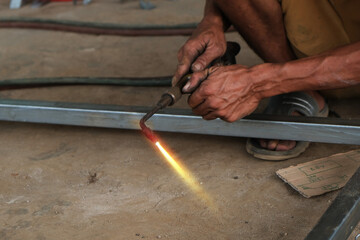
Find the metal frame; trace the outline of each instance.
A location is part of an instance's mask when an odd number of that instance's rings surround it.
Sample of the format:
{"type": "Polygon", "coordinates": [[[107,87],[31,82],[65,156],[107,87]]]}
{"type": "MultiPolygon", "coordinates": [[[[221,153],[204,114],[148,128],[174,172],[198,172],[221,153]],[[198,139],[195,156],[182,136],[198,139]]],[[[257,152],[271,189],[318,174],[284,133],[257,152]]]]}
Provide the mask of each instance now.
{"type": "MultiPolygon", "coordinates": [[[[292,117],[285,117],[269,115],[252,115],[248,117],[232,123],[228,123],[218,119],[211,121],[204,121],[201,117],[193,115],[189,110],[169,108],[156,114],[149,120],[148,124],[153,130],[158,131],[176,132],[202,134],[240,137],[269,138],[293,140],[346,144],[356,144],[360,145],[360,120],[347,120],[332,118],[292,117]]],[[[8,100],[2,99],[0,102],[0,120],[9,121],[41,123],[111,128],[130,129],[139,130],[139,121],[143,115],[152,108],[147,107],[104,105],[39,101],[15,100],[8,100]]]]}
{"type": "Polygon", "coordinates": [[[312,230],[307,236],[304,240],[317,240],[321,239],[334,240],[344,240],[348,238],[351,233],[360,221],[360,167],[340,192],[336,198],[327,210],[320,219],[316,226],[312,230]]]}
{"type": "MultiPolygon", "coordinates": [[[[147,122],[153,130],[161,131],[191,133],[241,137],[270,138],[304,141],[351,144],[360,144],[360,120],[351,120],[324,118],[302,117],[284,117],[269,115],[253,115],[232,123],[227,123],[221,120],[205,121],[200,117],[192,115],[188,110],[170,108],[156,114],[147,122]]],[[[128,129],[139,130],[139,120],[152,108],[148,107],[104,105],[73,103],[1,99],[0,104],[0,120],[7,121],[70,125],[96,127],[128,129]]],[[[340,193],[305,240],[315,240],[319,239],[340,240],[347,238],[360,219],[360,167],[340,193]]]]}

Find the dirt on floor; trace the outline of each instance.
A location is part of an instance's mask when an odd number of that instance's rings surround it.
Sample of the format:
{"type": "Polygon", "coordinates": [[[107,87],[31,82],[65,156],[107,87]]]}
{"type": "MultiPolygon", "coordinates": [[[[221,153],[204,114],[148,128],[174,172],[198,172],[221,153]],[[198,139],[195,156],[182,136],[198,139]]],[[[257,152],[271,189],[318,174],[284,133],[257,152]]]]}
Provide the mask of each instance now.
{"type": "MultiPolygon", "coordinates": [[[[278,169],[338,153],[358,149],[359,146],[313,143],[305,153],[294,159],[278,162],[261,161],[248,155],[245,150],[246,139],[242,138],[169,133],[160,133],[161,138],[172,151],[195,176],[203,188],[213,200],[217,210],[212,209],[186,186],[138,131],[4,122],[0,123],[0,239],[151,239],[303,239],[312,228],[337,195],[336,191],[317,197],[306,199],[280,180],[274,173],[278,169]]],[[[121,77],[166,76],[173,74],[177,64],[176,52],[188,37],[132,37],[98,36],[36,30],[0,29],[0,80],[19,78],[68,76],[121,77]]],[[[201,19],[203,2],[187,0],[164,0],[150,1],[158,7],[151,11],[140,10],[137,1],[95,1],[87,6],[73,6],[69,3],[51,3],[37,10],[28,6],[18,10],[9,11],[5,3],[0,3],[0,15],[8,17],[34,17],[128,24],[172,24],[196,22],[201,19]]],[[[0,98],[150,106],[166,88],[97,86],[62,86],[54,87],[0,91],[0,98]]],[[[345,100],[329,100],[330,108],[345,118],[360,118],[359,99],[345,100]]],[[[243,48],[238,59],[239,63],[250,66],[262,62],[235,33],[229,33],[226,39],[240,41],[243,48]]],[[[188,108],[185,99],[174,107],[188,108]]],[[[360,230],[359,226],[349,239],[353,239],[360,230]]]]}

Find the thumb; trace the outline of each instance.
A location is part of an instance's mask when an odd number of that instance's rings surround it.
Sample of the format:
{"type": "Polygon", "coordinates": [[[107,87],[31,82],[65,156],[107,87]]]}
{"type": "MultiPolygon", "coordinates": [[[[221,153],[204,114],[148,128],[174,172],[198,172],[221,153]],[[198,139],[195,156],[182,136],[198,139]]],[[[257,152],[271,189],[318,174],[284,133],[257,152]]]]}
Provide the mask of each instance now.
{"type": "Polygon", "coordinates": [[[222,56],[222,54],[220,51],[212,50],[207,50],[201,55],[200,55],[192,65],[191,67],[193,72],[196,72],[204,70],[206,67],[210,65],[213,60],[222,56]]]}
{"type": "Polygon", "coordinates": [[[210,74],[217,70],[218,67],[212,67],[204,70],[205,71],[196,72],[192,74],[190,79],[183,88],[182,91],[185,93],[190,93],[194,91],[203,81],[207,79],[210,74]]]}

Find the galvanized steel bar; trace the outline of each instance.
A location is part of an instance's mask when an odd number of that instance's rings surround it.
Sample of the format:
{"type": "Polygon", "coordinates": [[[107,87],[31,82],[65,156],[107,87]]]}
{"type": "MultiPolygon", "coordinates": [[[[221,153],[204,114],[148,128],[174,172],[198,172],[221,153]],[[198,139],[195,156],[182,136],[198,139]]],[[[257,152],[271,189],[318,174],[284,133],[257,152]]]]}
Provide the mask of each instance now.
{"type": "Polygon", "coordinates": [[[341,191],[313,229],[304,240],[316,240],[320,239],[329,240],[343,240],[347,239],[356,226],[360,220],[360,167],[341,191]]]}
{"type": "MultiPolygon", "coordinates": [[[[252,115],[244,119],[232,123],[228,123],[221,120],[205,121],[201,117],[192,115],[189,110],[169,108],[155,115],[148,121],[148,125],[155,131],[161,131],[216,135],[242,137],[286,139],[291,140],[349,144],[356,144],[360,145],[360,120],[348,120],[329,118],[289,117],[284,117],[268,115],[252,115]]],[[[0,120],[9,121],[40,123],[96,127],[128,129],[139,129],[138,122],[145,113],[151,109],[150,107],[126,106],[104,105],[39,101],[15,100],[6,100],[0,100],[0,120]]]]}

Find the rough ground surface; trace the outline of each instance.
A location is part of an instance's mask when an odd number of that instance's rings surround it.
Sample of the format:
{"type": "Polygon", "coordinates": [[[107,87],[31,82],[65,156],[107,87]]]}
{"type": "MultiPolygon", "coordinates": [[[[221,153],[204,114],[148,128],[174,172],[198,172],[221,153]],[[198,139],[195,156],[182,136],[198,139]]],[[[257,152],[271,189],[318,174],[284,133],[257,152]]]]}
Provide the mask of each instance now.
{"type": "MultiPolygon", "coordinates": [[[[245,153],[245,139],[238,138],[162,133],[161,137],[198,179],[213,198],[219,209],[217,213],[210,211],[181,181],[141,135],[138,131],[27,124],[2,122],[0,126],[0,239],[172,239],[303,239],[336,196],[336,192],[306,200],[274,175],[277,169],[337,153],[359,148],[352,146],[313,143],[303,155],[295,159],[281,162],[268,162],[255,159],[245,153]]],[[[164,76],[173,74],[176,64],[176,51],[185,41],[187,37],[148,37],[138,38],[82,35],[56,32],[0,29],[0,80],[13,78],[67,76],[164,76]]],[[[139,10],[136,1],[96,1],[87,7],[64,4],[50,4],[40,9],[24,8],[18,11],[9,11],[3,2],[0,6],[0,16],[17,16],[50,17],[62,19],[138,24],[146,23],[169,24],[200,21],[203,2],[186,0],[170,1],[161,0],[153,1],[158,7],[152,11],[139,10]]],[[[29,89],[0,92],[0,98],[14,98],[130,105],[151,105],[165,88],[149,88],[84,86],[29,89]]],[[[331,101],[329,106],[344,117],[360,117],[359,100],[331,101]]],[[[262,62],[243,43],[244,48],[238,61],[243,64],[251,65],[262,62]]],[[[228,34],[228,39],[239,40],[237,34],[228,34]]],[[[186,108],[185,100],[177,106],[186,108]]],[[[358,227],[351,238],[360,232],[358,227]]]]}

